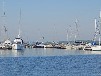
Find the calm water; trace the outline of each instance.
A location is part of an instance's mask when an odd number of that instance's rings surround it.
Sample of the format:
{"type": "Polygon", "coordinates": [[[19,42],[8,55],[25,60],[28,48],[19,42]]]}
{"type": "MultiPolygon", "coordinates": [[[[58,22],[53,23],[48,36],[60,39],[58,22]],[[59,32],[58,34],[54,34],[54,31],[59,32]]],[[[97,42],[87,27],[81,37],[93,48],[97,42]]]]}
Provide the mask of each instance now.
{"type": "Polygon", "coordinates": [[[52,48],[48,49],[50,48],[46,49],[40,48],[34,48],[36,49],[32,49],[18,50],[0,50],[0,57],[30,57],[43,56],[61,56],[74,55],[91,55],[95,54],[93,55],[100,54],[101,54],[101,51],[89,51],[77,50],[73,50],[59,49],[50,49],[52,48]]]}
{"type": "Polygon", "coordinates": [[[72,50],[56,49],[27,49],[22,51],[6,50],[0,50],[0,76],[101,76],[101,52],[99,51],[94,52],[90,51],[84,51],[80,50],[78,51],[72,50]]]}

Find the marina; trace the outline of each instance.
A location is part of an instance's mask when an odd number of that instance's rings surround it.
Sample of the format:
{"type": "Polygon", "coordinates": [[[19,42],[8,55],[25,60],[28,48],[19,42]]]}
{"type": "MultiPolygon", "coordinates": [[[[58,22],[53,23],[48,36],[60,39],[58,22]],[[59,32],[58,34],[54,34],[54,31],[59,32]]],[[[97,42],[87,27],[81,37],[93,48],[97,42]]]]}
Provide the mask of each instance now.
{"type": "Polygon", "coordinates": [[[83,0],[79,1],[75,0],[0,0],[0,76],[101,76],[101,1],[99,0],[83,0]]]}
{"type": "Polygon", "coordinates": [[[5,5],[5,1],[3,0],[3,14],[2,18],[3,20],[2,24],[4,33],[5,35],[3,40],[1,40],[0,47],[1,50],[23,50],[29,48],[52,48],[59,49],[74,50],[83,50],[87,51],[85,50],[90,51],[101,51],[101,40],[100,42],[101,38],[100,40],[101,33],[100,35],[101,29],[100,30],[101,26],[101,10],[100,13],[99,19],[95,19],[95,23],[94,28],[95,26],[94,30],[95,28],[94,38],[92,38],[90,43],[88,42],[86,41],[88,40],[80,40],[79,33],[81,32],[79,28],[79,20],[77,19],[76,18],[74,24],[76,24],[72,27],[71,25],[68,26],[66,34],[67,40],[67,41],[62,40],[65,42],[58,41],[54,41],[54,40],[50,42],[47,41],[46,43],[44,35],[42,37],[39,41],[30,40],[26,42],[23,39],[21,35],[21,26],[23,25],[22,23],[22,19],[21,15],[22,17],[21,7],[20,10],[18,25],[19,29],[18,38],[17,36],[14,40],[10,40],[10,37],[7,36],[10,36],[6,33],[8,33],[8,30],[6,26],[6,16],[5,5]],[[31,42],[31,44],[27,42],[32,41],[34,42],[31,42]],[[98,40],[98,44],[96,44],[97,42],[98,40]],[[73,38],[73,40],[70,39],[73,38]]]}

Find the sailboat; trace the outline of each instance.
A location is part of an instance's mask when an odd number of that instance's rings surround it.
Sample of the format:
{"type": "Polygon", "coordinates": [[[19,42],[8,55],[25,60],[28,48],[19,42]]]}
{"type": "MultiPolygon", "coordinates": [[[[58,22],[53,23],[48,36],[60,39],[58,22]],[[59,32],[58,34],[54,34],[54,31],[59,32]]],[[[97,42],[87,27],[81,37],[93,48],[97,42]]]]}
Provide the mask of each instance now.
{"type": "MultiPolygon", "coordinates": [[[[24,49],[24,45],[23,40],[20,35],[20,28],[19,26],[19,31],[18,38],[17,36],[14,40],[14,43],[12,45],[12,49],[17,50],[23,50],[24,49]]],[[[19,25],[21,25],[21,22],[20,24],[21,20],[21,8],[20,10],[20,16],[19,25]]]]}
{"type": "Polygon", "coordinates": [[[3,13],[2,17],[3,21],[3,25],[2,23],[4,30],[5,34],[4,38],[5,37],[2,43],[0,43],[0,49],[12,49],[12,43],[8,37],[7,34],[6,22],[5,24],[6,20],[5,22],[6,15],[5,8],[5,4],[4,0],[3,1],[3,13]]]}
{"type": "Polygon", "coordinates": [[[69,29],[70,29],[70,34],[71,32],[71,25],[70,28],[68,29],[67,30],[67,44],[63,46],[65,47],[62,47],[68,49],[66,50],[71,50],[73,46],[72,45],[69,40],[69,29]]]}
{"type": "MultiPolygon", "coordinates": [[[[101,26],[100,23],[97,31],[96,29],[96,25],[97,27],[96,22],[96,18],[95,20],[95,32],[99,31],[97,32],[99,32],[99,45],[95,45],[91,47],[92,49],[92,51],[101,51],[100,38],[100,28],[101,26]]],[[[101,24],[101,10],[100,13],[100,21],[99,21],[101,24]]]]}

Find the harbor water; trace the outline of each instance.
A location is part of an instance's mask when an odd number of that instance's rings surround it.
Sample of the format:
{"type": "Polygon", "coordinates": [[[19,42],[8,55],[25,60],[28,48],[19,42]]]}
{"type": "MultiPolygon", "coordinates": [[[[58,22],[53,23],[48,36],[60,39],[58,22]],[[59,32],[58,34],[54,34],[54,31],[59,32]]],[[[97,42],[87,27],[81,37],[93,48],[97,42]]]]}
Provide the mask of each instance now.
{"type": "Polygon", "coordinates": [[[13,50],[0,50],[0,76],[101,76],[101,51],[91,51],[75,50],[58,49],[40,49],[37,48],[33,49],[26,49],[21,51],[13,50]]]}

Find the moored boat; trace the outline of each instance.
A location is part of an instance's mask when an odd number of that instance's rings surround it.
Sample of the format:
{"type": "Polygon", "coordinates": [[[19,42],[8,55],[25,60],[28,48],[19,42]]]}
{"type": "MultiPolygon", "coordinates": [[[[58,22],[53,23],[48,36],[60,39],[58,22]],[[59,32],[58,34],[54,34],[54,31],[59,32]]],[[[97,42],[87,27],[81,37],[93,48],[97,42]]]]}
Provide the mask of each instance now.
{"type": "Polygon", "coordinates": [[[19,37],[17,37],[16,39],[15,37],[14,43],[12,45],[12,49],[17,50],[23,50],[24,48],[23,40],[19,37]]]}

